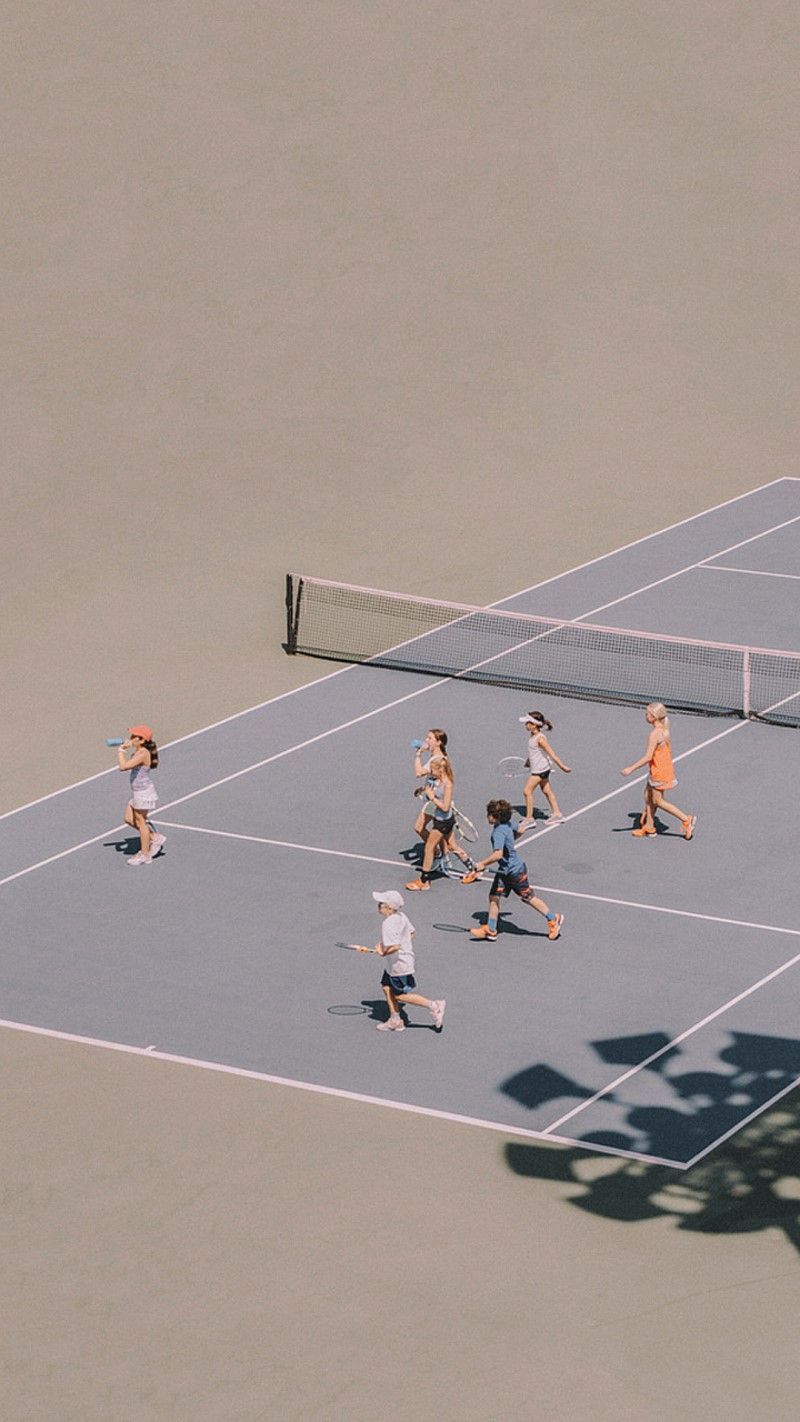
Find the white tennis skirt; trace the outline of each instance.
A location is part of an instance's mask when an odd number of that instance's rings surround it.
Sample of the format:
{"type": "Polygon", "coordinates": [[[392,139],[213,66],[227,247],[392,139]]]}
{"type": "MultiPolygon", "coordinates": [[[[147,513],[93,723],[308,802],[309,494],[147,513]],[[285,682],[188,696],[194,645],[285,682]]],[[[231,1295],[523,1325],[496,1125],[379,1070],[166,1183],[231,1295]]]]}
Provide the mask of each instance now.
{"type": "Polygon", "coordinates": [[[158,806],[158,795],[153,791],[142,791],[144,792],[134,793],[130,802],[132,808],[136,810],[145,811],[152,811],[158,806]]]}

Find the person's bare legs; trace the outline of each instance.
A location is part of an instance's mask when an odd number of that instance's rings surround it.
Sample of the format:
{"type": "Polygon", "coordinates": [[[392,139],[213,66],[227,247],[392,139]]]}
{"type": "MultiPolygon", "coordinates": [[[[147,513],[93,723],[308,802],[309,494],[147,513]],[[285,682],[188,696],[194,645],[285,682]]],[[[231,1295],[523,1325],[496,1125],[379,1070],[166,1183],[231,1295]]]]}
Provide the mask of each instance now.
{"type": "Polygon", "coordinates": [[[692,817],[664,799],[662,792],[652,788],[652,801],[655,808],[659,809],[672,816],[679,819],[683,824],[692,817]]]}
{"type": "Polygon", "coordinates": [[[440,830],[431,829],[426,839],[422,865],[422,873],[430,873],[437,850],[440,846],[444,848],[443,836],[440,830]]]}
{"type": "Polygon", "coordinates": [[[133,808],[133,817],[134,825],[140,835],[141,849],[141,853],[145,856],[150,855],[151,843],[151,832],[148,820],[148,812],[133,808]]]}
{"type": "Polygon", "coordinates": [[[555,817],[563,818],[554,792],[548,779],[542,785],[542,792],[548,802],[555,817]]]}
{"type": "Polygon", "coordinates": [[[654,817],[655,808],[653,798],[652,787],[647,783],[644,788],[644,808],[640,815],[639,832],[651,834],[655,832],[654,817]]]}
{"type": "Polygon", "coordinates": [[[533,801],[535,790],[542,783],[539,776],[531,775],[526,782],[523,791],[525,802],[525,816],[526,820],[533,821],[535,817],[533,805],[533,801]]]}

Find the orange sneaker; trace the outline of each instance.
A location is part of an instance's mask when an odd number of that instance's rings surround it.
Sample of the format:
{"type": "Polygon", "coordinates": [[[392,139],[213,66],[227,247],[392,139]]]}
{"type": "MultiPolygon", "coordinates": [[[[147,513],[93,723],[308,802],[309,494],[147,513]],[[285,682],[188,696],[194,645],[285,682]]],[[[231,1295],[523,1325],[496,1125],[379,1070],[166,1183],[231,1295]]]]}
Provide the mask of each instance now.
{"type": "Polygon", "coordinates": [[[657,833],[655,829],[649,829],[641,826],[631,831],[631,832],[634,837],[654,837],[657,833]]]}
{"type": "Polygon", "coordinates": [[[468,871],[461,877],[461,883],[465,885],[469,885],[475,882],[479,879],[480,875],[478,869],[473,869],[468,871]]]}
{"type": "Polygon", "coordinates": [[[497,931],[490,928],[487,923],[478,927],[470,930],[470,935],[473,939],[494,941],[497,937],[497,931]]]}
{"type": "Polygon", "coordinates": [[[426,891],[430,889],[430,884],[420,879],[417,879],[406,884],[405,887],[407,891],[426,891]]]}
{"type": "Polygon", "coordinates": [[[696,816],[690,816],[682,822],[683,837],[687,840],[691,840],[694,834],[696,823],[696,816]]]}

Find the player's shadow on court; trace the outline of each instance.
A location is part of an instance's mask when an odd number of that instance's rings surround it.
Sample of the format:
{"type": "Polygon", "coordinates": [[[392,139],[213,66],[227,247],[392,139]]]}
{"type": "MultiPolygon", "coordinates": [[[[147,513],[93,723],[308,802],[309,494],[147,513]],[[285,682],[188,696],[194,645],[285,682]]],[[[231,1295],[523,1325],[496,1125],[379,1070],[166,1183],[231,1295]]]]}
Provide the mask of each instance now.
{"type": "Polygon", "coordinates": [[[136,834],[119,840],[103,842],[103,847],[107,847],[127,856],[131,856],[138,852],[141,847],[139,836],[136,834]]]}
{"type": "MultiPolygon", "coordinates": [[[[534,938],[548,938],[547,927],[527,927],[522,923],[515,922],[509,915],[501,911],[498,921],[498,943],[504,936],[534,938]]],[[[470,923],[462,924],[435,922],[432,927],[439,932],[468,935],[470,931],[470,923]]],[[[469,916],[475,926],[485,924],[486,916],[485,910],[476,910],[469,916]]],[[[529,911],[529,917],[538,921],[540,917],[529,911]]],[[[541,918],[541,924],[545,925],[545,920],[541,918]]],[[[482,940],[472,940],[478,944],[482,940]]]]}
{"type": "MultiPolygon", "coordinates": [[[[715,1234],[780,1229],[800,1253],[800,1090],[787,1091],[800,1078],[800,1041],[741,1033],[731,1033],[731,1044],[718,1055],[719,1070],[681,1071],[682,1049],[668,1051],[648,1068],[674,1095],[674,1106],[621,1106],[611,1093],[607,1099],[620,1123],[613,1129],[581,1133],[579,1115],[563,1124],[563,1134],[605,1147],[678,1161],[692,1159],[718,1139],[722,1143],[686,1170],[582,1150],[509,1143],[505,1149],[506,1162],[516,1175],[561,1181],[570,1187],[569,1204],[603,1218],[632,1223],[671,1216],[681,1230],[715,1234]]],[[[531,1110],[558,1100],[558,1113],[593,1095],[593,1090],[541,1063],[509,1078],[501,1089],[531,1110]]],[[[603,1060],[618,1066],[635,1065],[669,1039],[654,1035],[593,1044],[603,1060]]]]}
{"type": "MultiPolygon", "coordinates": [[[[361,1006],[367,1010],[369,1021],[382,1022],[387,1021],[388,1011],[386,1000],[382,998],[373,1000],[361,999],[361,1006]]],[[[400,1004],[401,1015],[405,1022],[407,1030],[419,1029],[431,1031],[434,1029],[430,1021],[416,1019],[400,1004]]]]}
{"type": "MultiPolygon", "coordinates": [[[[629,826],[615,826],[611,831],[616,834],[630,834],[632,830],[639,827],[641,817],[639,811],[628,811],[629,826]]],[[[677,827],[671,830],[669,823],[664,820],[657,817],[655,821],[655,828],[658,835],[671,833],[681,835],[681,830],[677,827]]]]}
{"type": "Polygon", "coordinates": [[[404,849],[399,850],[398,853],[403,860],[410,864],[417,865],[421,865],[424,851],[424,846],[421,842],[404,849]]]}
{"type": "Polygon", "coordinates": [[[386,1020],[387,1014],[387,1007],[385,998],[381,997],[380,999],[361,999],[361,1006],[368,1012],[368,1020],[376,1022],[386,1020]]]}

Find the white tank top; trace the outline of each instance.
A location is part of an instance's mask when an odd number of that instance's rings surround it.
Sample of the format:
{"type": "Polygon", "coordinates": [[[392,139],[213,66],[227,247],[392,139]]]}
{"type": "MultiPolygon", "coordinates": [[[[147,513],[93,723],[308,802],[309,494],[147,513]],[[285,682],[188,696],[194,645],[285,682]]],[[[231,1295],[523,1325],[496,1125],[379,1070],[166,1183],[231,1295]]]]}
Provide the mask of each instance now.
{"type": "Polygon", "coordinates": [[[539,733],[529,738],[528,749],[528,762],[529,768],[532,774],[540,774],[553,768],[548,757],[539,745],[539,733]]]}
{"type": "Polygon", "coordinates": [[[142,764],[130,771],[130,785],[131,793],[141,794],[150,793],[155,793],[155,786],[150,774],[150,768],[142,764]]]}

